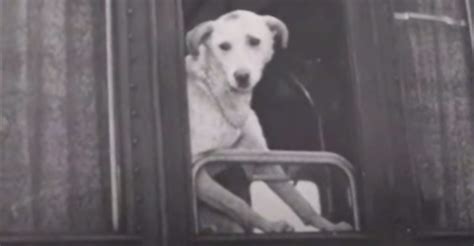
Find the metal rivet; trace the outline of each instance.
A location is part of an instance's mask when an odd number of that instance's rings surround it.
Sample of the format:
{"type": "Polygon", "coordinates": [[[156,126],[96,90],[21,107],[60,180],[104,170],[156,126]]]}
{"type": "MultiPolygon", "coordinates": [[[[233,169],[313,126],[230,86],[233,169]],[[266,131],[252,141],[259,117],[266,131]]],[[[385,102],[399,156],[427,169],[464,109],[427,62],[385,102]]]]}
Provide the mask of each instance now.
{"type": "Polygon", "coordinates": [[[136,110],[132,109],[131,112],[132,117],[136,117],[138,114],[138,112],[136,110]]]}
{"type": "Polygon", "coordinates": [[[133,13],[133,9],[129,8],[127,11],[128,14],[132,14],[133,13]]]}
{"type": "Polygon", "coordinates": [[[136,89],[137,88],[137,84],[135,83],[130,83],[130,88],[132,89],[136,89]]]}
{"type": "Polygon", "coordinates": [[[128,38],[130,41],[133,37],[132,34],[128,34],[128,38]]]}
{"type": "Polygon", "coordinates": [[[133,170],[133,171],[136,175],[139,171],[139,168],[137,167],[136,166],[133,170]]]}
{"type": "Polygon", "coordinates": [[[136,226],[136,231],[140,232],[142,230],[141,226],[136,226]]]}

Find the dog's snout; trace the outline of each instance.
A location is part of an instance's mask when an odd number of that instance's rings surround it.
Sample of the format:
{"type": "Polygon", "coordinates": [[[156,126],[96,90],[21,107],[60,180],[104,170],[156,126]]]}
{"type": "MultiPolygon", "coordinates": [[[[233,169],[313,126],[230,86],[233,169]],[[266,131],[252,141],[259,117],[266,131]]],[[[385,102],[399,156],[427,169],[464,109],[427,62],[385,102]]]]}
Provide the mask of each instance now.
{"type": "Polygon", "coordinates": [[[234,73],[234,77],[236,81],[237,82],[239,87],[245,88],[249,86],[250,75],[248,71],[246,70],[239,70],[234,73]]]}

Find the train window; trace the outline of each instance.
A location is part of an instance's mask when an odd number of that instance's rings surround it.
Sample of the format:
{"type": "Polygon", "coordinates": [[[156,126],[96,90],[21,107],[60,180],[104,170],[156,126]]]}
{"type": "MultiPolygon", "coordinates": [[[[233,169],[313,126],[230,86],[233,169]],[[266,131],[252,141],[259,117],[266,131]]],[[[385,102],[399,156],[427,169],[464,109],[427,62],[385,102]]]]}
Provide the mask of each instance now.
{"type": "Polygon", "coordinates": [[[131,130],[139,143],[133,149],[133,165],[146,164],[146,171],[127,170],[146,185],[139,197],[147,201],[134,207],[149,223],[143,227],[150,238],[169,242],[173,245],[214,245],[262,242],[281,245],[314,244],[315,240],[341,239],[351,243],[360,239],[364,245],[373,233],[382,238],[405,239],[431,228],[469,228],[471,219],[467,208],[470,191],[468,167],[471,126],[468,121],[472,106],[468,91],[467,46],[467,19],[463,20],[461,1],[428,1],[268,0],[199,0],[157,1],[123,1],[126,20],[122,23],[125,61],[120,79],[128,77],[125,85],[130,87],[130,103],[136,111],[146,106],[141,115],[153,115],[150,120],[133,120],[131,130]],[[301,222],[315,214],[334,223],[344,221],[352,227],[351,232],[321,233],[318,226],[303,227],[301,222]],[[250,139],[242,137],[241,127],[246,122],[249,110],[239,108],[243,101],[253,109],[250,139]],[[191,116],[191,164],[188,157],[187,107],[191,116]],[[304,206],[307,217],[289,210],[295,204],[304,206]],[[253,97],[237,102],[235,94],[244,95],[253,92],[253,97]],[[228,12],[225,23],[213,21],[228,12]],[[182,63],[186,63],[187,84],[183,78],[182,63]],[[192,169],[192,183],[184,173],[192,169]],[[152,14],[152,18],[140,16],[141,11],[152,14]],[[253,58],[242,65],[243,55],[253,58]],[[187,57],[182,56],[184,43],[187,47],[187,57]],[[247,13],[236,9],[252,11],[261,17],[247,13]],[[235,114],[223,114],[230,107],[235,114]],[[283,189],[292,190],[290,199],[283,189]],[[162,233],[160,239],[154,234],[158,230],[162,233]],[[433,71],[433,62],[440,68],[433,71]]]}
{"type": "Polygon", "coordinates": [[[463,0],[427,1],[423,0],[375,1],[328,0],[93,0],[76,1],[56,0],[0,0],[0,245],[10,244],[161,245],[310,245],[318,243],[336,245],[381,245],[380,240],[411,240],[422,245],[437,239],[473,243],[473,117],[472,63],[474,31],[472,1],[463,0]]]}
{"type": "Polygon", "coordinates": [[[193,192],[195,232],[199,235],[273,233],[336,231],[360,231],[360,225],[354,164],[346,160],[354,160],[354,139],[351,127],[352,114],[350,76],[344,28],[344,10],[342,1],[323,0],[315,1],[203,1],[189,0],[183,2],[183,10],[187,49],[186,66],[190,120],[190,136],[193,167],[193,192]]]}
{"type": "Polygon", "coordinates": [[[116,195],[115,158],[113,85],[108,76],[106,41],[105,1],[0,1],[0,25],[1,35],[0,58],[1,62],[0,77],[0,235],[11,235],[57,233],[69,234],[92,233],[113,233],[117,224],[118,203],[116,195]]]}

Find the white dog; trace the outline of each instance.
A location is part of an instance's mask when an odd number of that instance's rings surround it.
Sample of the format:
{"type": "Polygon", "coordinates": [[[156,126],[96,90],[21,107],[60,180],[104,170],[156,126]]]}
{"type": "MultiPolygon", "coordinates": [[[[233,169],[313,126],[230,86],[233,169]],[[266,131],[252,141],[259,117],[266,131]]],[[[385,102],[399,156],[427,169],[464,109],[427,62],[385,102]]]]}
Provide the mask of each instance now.
{"type": "MultiPolygon", "coordinates": [[[[261,16],[249,11],[238,10],[226,14],[213,21],[204,22],[187,33],[186,40],[190,54],[186,58],[187,79],[192,158],[193,163],[202,156],[214,150],[230,148],[239,148],[266,151],[268,147],[256,114],[250,107],[252,91],[261,78],[265,66],[272,58],[275,37],[279,38],[281,45],[286,48],[288,40],[288,30],[283,22],[273,16],[261,16]]],[[[244,228],[251,230],[257,228],[265,232],[284,232],[294,230],[289,224],[283,221],[272,222],[267,220],[252,210],[248,204],[216,182],[213,177],[225,167],[219,169],[208,168],[197,177],[197,195],[200,200],[231,218],[244,228]]],[[[289,182],[273,181],[266,184],[289,205],[304,223],[325,230],[350,230],[351,226],[345,222],[334,224],[317,214],[310,205],[294,188],[289,182]]],[[[280,177],[286,175],[280,166],[274,165],[263,168],[244,167],[246,174],[251,175],[257,172],[280,177]]]]}

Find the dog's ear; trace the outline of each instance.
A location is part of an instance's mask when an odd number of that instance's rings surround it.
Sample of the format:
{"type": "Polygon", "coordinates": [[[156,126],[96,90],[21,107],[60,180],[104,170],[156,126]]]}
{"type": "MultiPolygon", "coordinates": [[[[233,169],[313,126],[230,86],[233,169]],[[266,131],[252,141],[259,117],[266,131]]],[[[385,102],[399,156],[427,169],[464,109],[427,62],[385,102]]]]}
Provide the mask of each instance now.
{"type": "Polygon", "coordinates": [[[197,56],[199,52],[199,45],[206,41],[209,37],[211,34],[213,30],[213,21],[207,21],[198,25],[191,30],[186,34],[186,45],[190,54],[194,56],[197,56]]]}
{"type": "Polygon", "coordinates": [[[275,37],[279,38],[282,48],[286,48],[288,45],[289,36],[289,32],[287,26],[280,20],[279,19],[272,16],[267,15],[262,17],[265,19],[265,22],[268,26],[271,31],[275,36],[275,37]]]}

